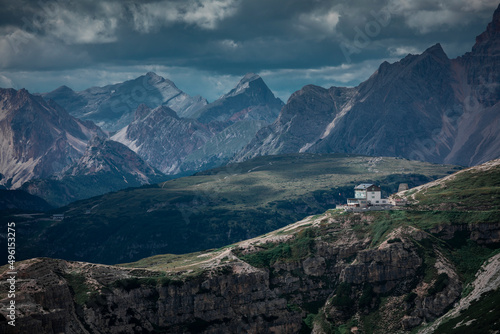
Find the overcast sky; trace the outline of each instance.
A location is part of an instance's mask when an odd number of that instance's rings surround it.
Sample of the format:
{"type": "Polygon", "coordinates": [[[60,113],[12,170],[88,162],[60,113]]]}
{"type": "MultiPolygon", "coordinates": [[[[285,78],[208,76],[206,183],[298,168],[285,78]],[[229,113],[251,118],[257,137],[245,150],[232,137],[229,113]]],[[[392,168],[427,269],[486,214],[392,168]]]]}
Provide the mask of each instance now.
{"type": "Polygon", "coordinates": [[[48,92],[64,84],[76,90],[124,81],[152,71],[175,82],[178,87],[190,95],[201,95],[212,101],[232,88],[246,72],[259,73],[275,94],[286,101],[290,94],[309,83],[324,86],[354,86],[368,78],[384,60],[394,62],[410,53],[416,54],[439,42],[451,59],[470,51],[477,35],[484,31],[498,5],[498,0],[209,0],[128,1],[112,0],[0,0],[0,87],[26,88],[31,92],[48,92]]]}

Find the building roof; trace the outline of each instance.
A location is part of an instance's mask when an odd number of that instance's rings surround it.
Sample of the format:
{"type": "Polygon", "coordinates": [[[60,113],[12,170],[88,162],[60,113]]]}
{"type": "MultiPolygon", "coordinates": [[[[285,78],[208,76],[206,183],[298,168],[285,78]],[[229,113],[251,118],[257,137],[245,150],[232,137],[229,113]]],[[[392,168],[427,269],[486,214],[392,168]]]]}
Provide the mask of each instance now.
{"type": "Polygon", "coordinates": [[[368,183],[363,183],[365,184],[360,184],[355,187],[354,189],[357,190],[365,190],[371,186],[374,186],[374,184],[368,183]]]}

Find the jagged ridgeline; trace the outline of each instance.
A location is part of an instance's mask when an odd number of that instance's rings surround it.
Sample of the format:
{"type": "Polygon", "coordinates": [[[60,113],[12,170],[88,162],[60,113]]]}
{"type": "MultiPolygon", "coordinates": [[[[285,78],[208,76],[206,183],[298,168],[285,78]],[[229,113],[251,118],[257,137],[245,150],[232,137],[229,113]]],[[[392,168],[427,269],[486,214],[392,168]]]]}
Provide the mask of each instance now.
{"type": "Polygon", "coordinates": [[[76,202],[41,216],[16,216],[3,219],[16,221],[18,230],[23,236],[23,242],[17,246],[17,254],[21,259],[42,256],[110,264],[134,261],[152,255],[170,253],[178,254],[219,247],[263,234],[299,220],[309,215],[322,213],[338,204],[345,204],[347,198],[353,196],[353,187],[360,182],[372,182],[381,185],[384,196],[396,192],[400,183],[408,183],[413,187],[441,177],[459,169],[455,166],[434,164],[393,158],[378,158],[345,155],[293,154],[257,158],[241,163],[200,173],[194,176],[167,181],[158,185],[120,191],[76,202]],[[64,214],[64,221],[50,220],[53,213],[64,214]]]}
{"type": "MultiPolygon", "coordinates": [[[[85,333],[121,332],[138,333],[353,333],[493,333],[500,330],[500,253],[500,159],[483,165],[460,171],[438,181],[397,194],[411,202],[407,208],[398,210],[360,213],[330,210],[258,237],[210,251],[179,255],[159,255],[128,264],[113,266],[39,258],[24,261],[18,264],[19,275],[17,305],[19,311],[17,333],[85,333]]],[[[0,270],[2,312],[7,309],[7,267],[0,270]]],[[[0,331],[7,328],[6,318],[0,318],[0,331]]]]}

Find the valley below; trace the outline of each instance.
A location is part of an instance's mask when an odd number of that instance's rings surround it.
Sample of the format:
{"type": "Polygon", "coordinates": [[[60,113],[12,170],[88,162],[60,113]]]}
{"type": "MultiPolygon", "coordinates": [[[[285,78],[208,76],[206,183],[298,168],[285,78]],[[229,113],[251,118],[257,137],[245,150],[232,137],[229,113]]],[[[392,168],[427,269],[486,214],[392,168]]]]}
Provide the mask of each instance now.
{"type": "MultiPolygon", "coordinates": [[[[49,212],[32,215],[14,213],[2,215],[2,220],[15,222],[19,233],[23,236],[23,242],[16,247],[19,258],[25,259],[42,256],[73,260],[112,264],[134,261],[149,256],[166,253],[179,254],[215,248],[261,235],[302,219],[309,215],[320,214],[354,196],[353,188],[359,183],[373,182],[381,185],[384,197],[396,192],[400,183],[406,183],[413,187],[447,175],[461,168],[456,166],[434,164],[387,157],[371,157],[340,154],[291,154],[258,158],[153,185],[127,189],[75,202],[49,212]],[[53,220],[53,214],[65,215],[63,220],[53,220]]],[[[6,240],[0,240],[1,248],[6,240]]]]}

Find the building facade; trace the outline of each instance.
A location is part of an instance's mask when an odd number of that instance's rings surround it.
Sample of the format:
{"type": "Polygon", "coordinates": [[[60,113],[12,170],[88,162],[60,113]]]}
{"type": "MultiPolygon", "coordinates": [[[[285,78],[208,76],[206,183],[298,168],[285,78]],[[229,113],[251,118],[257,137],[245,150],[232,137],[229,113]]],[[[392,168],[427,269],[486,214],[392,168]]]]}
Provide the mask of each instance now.
{"type": "Polygon", "coordinates": [[[350,198],[347,202],[348,206],[361,207],[373,206],[388,205],[388,199],[382,198],[381,192],[381,188],[374,184],[365,183],[358,185],[354,188],[355,194],[354,198],[350,198]]]}

